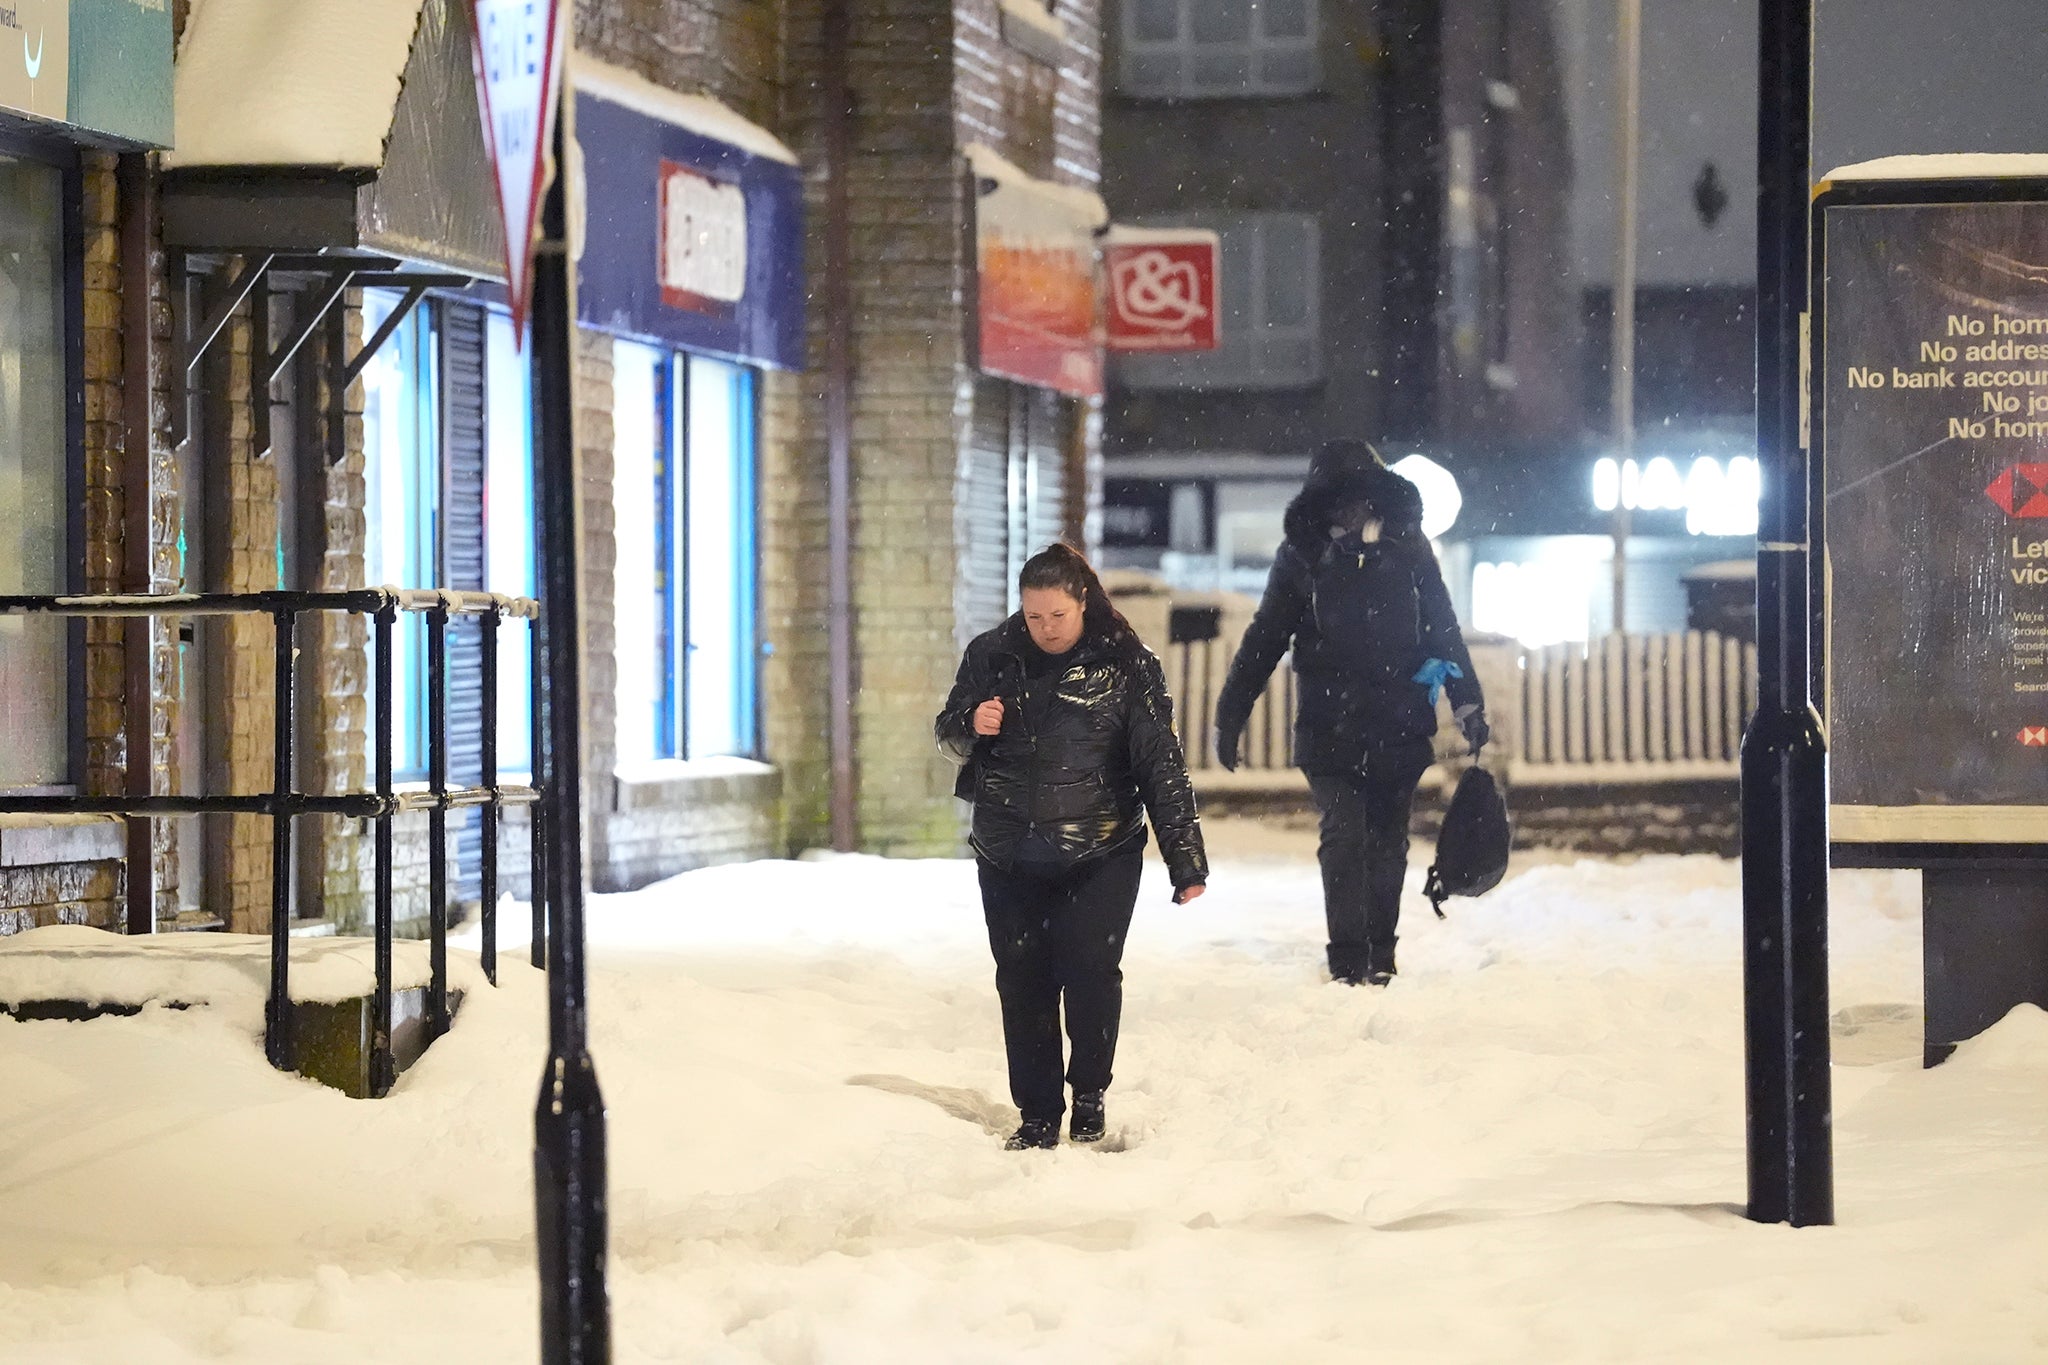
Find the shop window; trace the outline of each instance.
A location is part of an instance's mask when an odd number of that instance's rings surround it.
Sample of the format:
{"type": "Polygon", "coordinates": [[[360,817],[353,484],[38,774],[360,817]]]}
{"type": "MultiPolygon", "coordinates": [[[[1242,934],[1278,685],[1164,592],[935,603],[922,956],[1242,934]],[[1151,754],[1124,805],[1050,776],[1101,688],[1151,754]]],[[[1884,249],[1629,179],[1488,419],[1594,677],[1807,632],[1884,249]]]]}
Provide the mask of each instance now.
{"type": "MultiPolygon", "coordinates": [[[[0,594],[50,594],[70,589],[67,477],[66,358],[63,174],[55,168],[0,156],[0,594]]],[[[70,779],[70,707],[66,625],[55,618],[0,618],[0,789],[59,785],[70,779]]]]}
{"type": "Polygon", "coordinates": [[[751,369],[620,340],[614,354],[614,460],[617,560],[617,737],[620,762],[744,755],[756,752],[756,704],[754,375],[751,369]]]}
{"type": "Polygon", "coordinates": [[[1475,632],[1501,634],[1532,648],[1567,642],[1583,642],[1592,637],[1595,595],[1608,583],[1609,566],[1577,542],[1591,542],[1591,538],[1560,537],[1556,553],[1540,554],[1524,562],[1480,562],[1473,567],[1471,627],[1475,632]]]}
{"type": "MultiPolygon", "coordinates": [[[[437,586],[436,550],[440,476],[438,350],[433,305],[424,303],[410,313],[363,371],[366,502],[366,584],[421,589],[437,586]]],[[[426,635],[423,615],[401,612],[393,638],[393,684],[392,707],[394,776],[400,780],[418,780],[426,776],[426,635]]],[[[401,297],[381,289],[364,291],[363,326],[366,334],[377,331],[401,297]]]]}
{"type": "Polygon", "coordinates": [[[1220,237],[1220,345],[1213,351],[1170,355],[1118,357],[1117,377],[1125,387],[1248,390],[1306,387],[1321,380],[1320,301],[1320,224],[1314,214],[1266,212],[1148,220],[1159,225],[1214,229],[1220,237]]]}
{"type": "Polygon", "coordinates": [[[1256,5],[1237,0],[1123,0],[1121,27],[1122,55],[1117,84],[1121,94],[1142,98],[1184,99],[1296,96],[1315,92],[1321,84],[1317,49],[1317,0],[1261,0],[1256,5]]]}
{"type": "MultiPolygon", "coordinates": [[[[486,590],[511,596],[537,596],[534,532],[530,351],[516,346],[510,316],[492,311],[486,323],[484,518],[486,590]]],[[[500,773],[531,772],[531,702],[532,628],[524,621],[507,621],[500,630],[498,702],[495,720],[498,730],[498,760],[500,773]]]]}

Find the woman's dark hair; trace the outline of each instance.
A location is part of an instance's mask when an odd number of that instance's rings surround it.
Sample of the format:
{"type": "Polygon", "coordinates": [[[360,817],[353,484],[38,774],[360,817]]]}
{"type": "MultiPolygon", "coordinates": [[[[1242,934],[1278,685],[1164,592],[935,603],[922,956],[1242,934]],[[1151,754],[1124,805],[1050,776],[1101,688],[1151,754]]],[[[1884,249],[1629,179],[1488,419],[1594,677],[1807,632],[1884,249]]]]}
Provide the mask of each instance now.
{"type": "Polygon", "coordinates": [[[1135,631],[1112,603],[1097,573],[1081,553],[1065,543],[1054,543],[1027,560],[1019,575],[1019,589],[1059,589],[1082,603],[1085,628],[1103,638],[1111,641],[1136,640],[1135,631]]]}

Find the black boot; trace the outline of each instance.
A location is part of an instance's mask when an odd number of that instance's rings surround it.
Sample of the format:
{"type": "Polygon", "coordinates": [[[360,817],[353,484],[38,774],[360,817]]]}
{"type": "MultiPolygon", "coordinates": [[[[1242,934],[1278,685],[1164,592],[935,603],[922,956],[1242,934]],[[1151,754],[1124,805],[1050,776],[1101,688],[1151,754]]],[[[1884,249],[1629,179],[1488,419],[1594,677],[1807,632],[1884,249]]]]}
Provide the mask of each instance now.
{"type": "Polygon", "coordinates": [[[1005,1150],[1016,1151],[1035,1149],[1052,1149],[1058,1146],[1058,1119],[1025,1119],[1004,1145],[1005,1150]]]}
{"type": "Polygon", "coordinates": [[[1070,1138],[1077,1143],[1090,1143],[1101,1140],[1105,1133],[1105,1109],[1103,1092],[1097,1091],[1088,1093],[1078,1093],[1074,1096],[1069,1131],[1070,1138]]]}
{"type": "Polygon", "coordinates": [[[1386,987],[1396,973],[1395,954],[1396,939],[1389,939],[1371,944],[1367,946],[1364,978],[1368,984],[1386,987]]]}
{"type": "Polygon", "coordinates": [[[1356,986],[1366,979],[1369,968],[1367,945],[1352,942],[1334,943],[1328,944],[1327,955],[1329,969],[1333,982],[1356,986]]]}

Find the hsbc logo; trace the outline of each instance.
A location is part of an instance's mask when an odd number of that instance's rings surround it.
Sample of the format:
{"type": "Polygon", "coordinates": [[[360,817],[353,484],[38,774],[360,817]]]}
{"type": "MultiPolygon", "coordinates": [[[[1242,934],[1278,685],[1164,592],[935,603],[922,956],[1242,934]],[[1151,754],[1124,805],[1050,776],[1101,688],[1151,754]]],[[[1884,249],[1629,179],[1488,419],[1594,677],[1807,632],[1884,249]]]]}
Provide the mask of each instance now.
{"type": "Polygon", "coordinates": [[[2039,726],[2035,727],[2022,727],[2018,733],[2018,742],[2025,747],[2039,747],[2048,748],[2048,726],[2039,726]]]}
{"type": "Polygon", "coordinates": [[[2048,518],[2048,464],[2019,464],[2001,473],[1984,490],[1985,494],[2009,516],[2028,519],[2048,518]]]}

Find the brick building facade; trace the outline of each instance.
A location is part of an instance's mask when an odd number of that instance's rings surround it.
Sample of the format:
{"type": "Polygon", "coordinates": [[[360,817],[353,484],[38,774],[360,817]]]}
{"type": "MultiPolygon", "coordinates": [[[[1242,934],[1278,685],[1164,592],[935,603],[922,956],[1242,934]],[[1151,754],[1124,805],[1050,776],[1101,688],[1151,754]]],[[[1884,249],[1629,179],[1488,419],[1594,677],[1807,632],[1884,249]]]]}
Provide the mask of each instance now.
{"type": "MultiPolygon", "coordinates": [[[[850,529],[857,843],[876,852],[953,853],[962,823],[928,726],[966,638],[1007,609],[1007,583],[1033,538],[1087,533],[1097,482],[1099,405],[979,375],[972,367],[973,251],[965,147],[978,143],[1046,182],[1090,190],[1099,175],[1098,18],[1093,0],[1067,0],[1047,16],[1018,12],[1029,0],[849,0],[855,137],[847,165],[853,344],[850,529]],[[969,506],[1010,485],[1009,460],[1029,463],[1037,502],[1000,507],[994,543],[969,506]],[[1003,450],[1003,414],[1032,414],[1038,447],[1003,450]]],[[[645,497],[630,473],[643,338],[586,325],[577,349],[585,643],[587,860],[594,887],[620,890],[705,863],[791,852],[830,840],[828,406],[820,372],[829,320],[816,303],[826,252],[823,4],[816,0],[582,0],[572,14],[578,54],[670,92],[704,96],[794,151],[806,192],[809,337],[801,369],[739,365],[757,497],[751,524],[758,660],[739,674],[758,694],[755,738],[725,757],[649,759],[622,751],[637,724],[646,584],[633,554],[645,497]]],[[[260,254],[199,228],[208,176],[275,192],[255,168],[86,151],[76,155],[81,524],[69,586],[104,592],[343,590],[391,579],[391,381],[373,364],[340,394],[333,372],[368,341],[392,303],[351,287],[264,392],[261,357],[317,305],[320,276],[310,267],[237,304],[196,372],[193,405],[176,373],[182,345],[260,254]]],[[[271,779],[273,628],[261,616],[91,625],[76,648],[83,684],[69,710],[75,758],[54,791],[187,793],[265,790],[271,779]]],[[[0,930],[51,922],[266,929],[271,881],[270,821],[237,816],[146,822],[148,878],[117,819],[0,819],[0,930]]],[[[361,615],[311,614],[299,624],[298,786],[312,792],[360,791],[370,782],[370,629],[361,615]]],[[[479,369],[495,357],[490,289],[438,287],[385,346],[399,355],[412,331],[441,367],[418,419],[435,432],[425,466],[445,499],[463,478],[451,452],[469,428],[487,467],[497,411],[469,414],[447,359],[473,330],[479,369]]],[[[401,220],[419,190],[418,104],[451,94],[464,29],[459,0],[423,0],[378,173],[358,197],[361,221],[401,220]]],[[[298,822],[293,912],[311,928],[355,932],[369,917],[370,856],[363,823],[325,816],[298,822]]],[[[484,274],[474,237],[434,245],[395,231],[348,249],[389,253],[407,268],[484,274]]],[[[427,911],[425,815],[397,820],[399,920],[419,925],[427,911]]],[[[446,530],[423,551],[417,586],[452,586],[446,530]]],[[[524,822],[511,822],[502,884],[523,894],[524,822]]],[[[171,15],[183,62],[206,10],[180,1],[171,15]]],[[[463,884],[461,835],[451,838],[451,877],[463,884]]],[[[474,160],[475,145],[424,149],[474,160]]]]}
{"type": "MultiPolygon", "coordinates": [[[[1044,181],[1092,190],[1099,176],[1099,12],[1093,0],[1065,0],[1051,10],[1063,34],[1052,53],[1033,45],[1021,19],[993,0],[849,0],[854,155],[848,177],[854,358],[852,508],[856,691],[855,823],[860,847],[877,852],[932,855],[957,851],[963,834],[951,765],[934,749],[930,718],[949,687],[965,640],[999,619],[1016,563],[1034,536],[1082,535],[1090,505],[1100,406],[1039,395],[1038,402],[1063,409],[1061,504],[1043,516],[996,515],[993,537],[973,509],[1003,459],[984,439],[992,412],[1013,402],[1015,385],[976,374],[969,350],[973,266],[963,149],[980,143],[1044,181]],[[971,583],[993,583],[993,594],[962,591],[971,583]]],[[[790,402],[795,438],[782,448],[786,477],[768,479],[767,616],[779,643],[768,679],[771,747],[784,767],[789,842],[801,848],[828,839],[824,585],[812,567],[826,537],[826,402],[814,369],[790,402]]],[[[791,4],[787,136],[809,166],[823,164],[823,3],[791,4]]],[[[823,186],[812,181],[812,275],[825,257],[823,186]]],[[[823,355],[825,318],[813,313],[813,357],[823,355]]]]}

